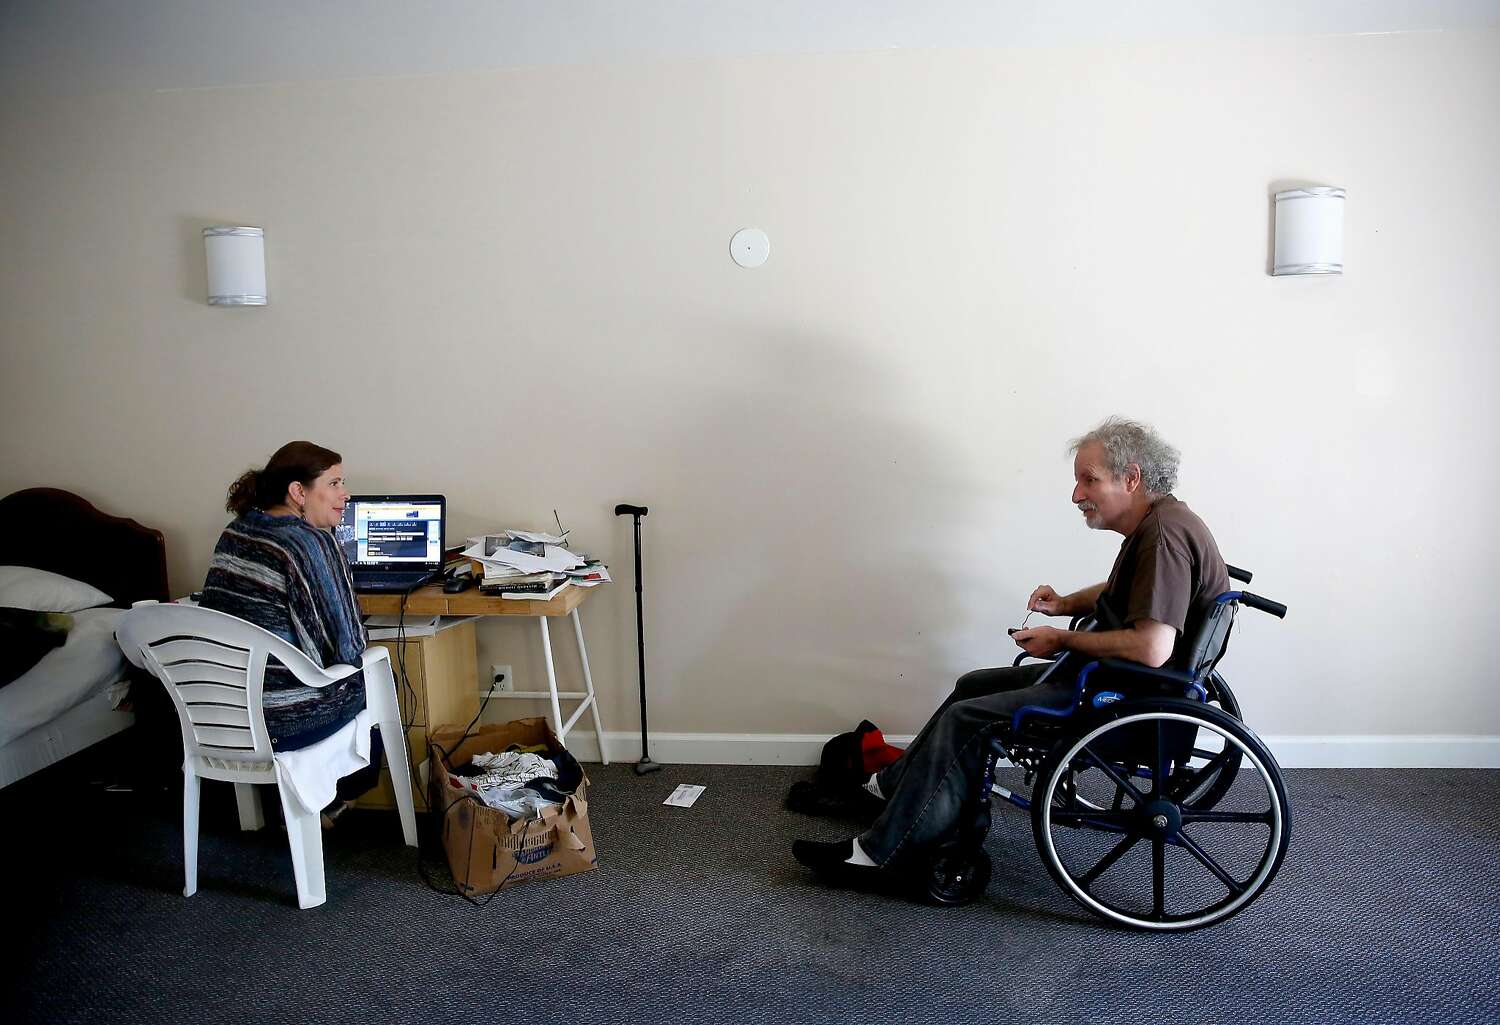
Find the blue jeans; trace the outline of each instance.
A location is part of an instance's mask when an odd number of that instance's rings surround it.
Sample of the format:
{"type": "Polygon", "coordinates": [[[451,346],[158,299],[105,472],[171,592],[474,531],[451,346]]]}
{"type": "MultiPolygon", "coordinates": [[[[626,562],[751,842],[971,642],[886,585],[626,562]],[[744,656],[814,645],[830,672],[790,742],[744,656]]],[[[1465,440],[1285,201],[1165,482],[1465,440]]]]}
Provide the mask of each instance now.
{"type": "Polygon", "coordinates": [[[947,839],[959,824],[964,803],[979,787],[991,733],[1009,723],[1015,711],[1026,704],[1065,707],[1071,700],[1075,677],[1066,667],[1043,684],[1036,683],[1051,663],[976,670],[961,677],[950,694],[898,760],[877,774],[877,783],[888,801],[882,813],[858,841],[866,854],[880,866],[947,839]]]}

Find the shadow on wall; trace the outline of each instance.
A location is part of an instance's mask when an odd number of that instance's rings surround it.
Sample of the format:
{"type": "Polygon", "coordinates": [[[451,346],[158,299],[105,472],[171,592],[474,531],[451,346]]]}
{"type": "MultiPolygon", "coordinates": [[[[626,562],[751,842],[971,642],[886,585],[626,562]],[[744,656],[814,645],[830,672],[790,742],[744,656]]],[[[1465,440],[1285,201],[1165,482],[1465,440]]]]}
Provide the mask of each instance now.
{"type": "Polygon", "coordinates": [[[903,420],[915,405],[898,374],[879,365],[877,347],[834,338],[784,337],[748,339],[716,381],[691,371],[692,416],[657,422],[670,431],[651,443],[655,493],[677,497],[652,513],[655,552],[646,566],[648,677],[654,703],[693,708],[698,730],[741,733],[771,719],[790,732],[830,732],[849,728],[863,716],[882,718],[894,733],[911,726],[912,707],[931,708],[952,683],[941,679],[942,631],[960,619],[959,565],[941,565],[935,531],[947,535],[964,522],[965,465],[926,429],[934,411],[903,420]],[[757,711],[771,701],[775,714],[757,711]]]}

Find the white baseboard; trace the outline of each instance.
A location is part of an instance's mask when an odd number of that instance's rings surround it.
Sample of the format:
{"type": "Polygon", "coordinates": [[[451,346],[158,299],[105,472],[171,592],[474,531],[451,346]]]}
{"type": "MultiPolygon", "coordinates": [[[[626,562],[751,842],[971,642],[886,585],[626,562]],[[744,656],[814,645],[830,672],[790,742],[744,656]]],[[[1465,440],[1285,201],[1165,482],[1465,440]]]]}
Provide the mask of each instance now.
{"type": "MultiPolygon", "coordinates": [[[[830,739],[828,735],[673,733],[652,733],[648,737],[652,760],[665,764],[745,764],[818,765],[823,745],[830,739]]],[[[611,761],[637,762],[641,755],[640,734],[605,731],[611,761]]],[[[582,761],[600,761],[595,734],[574,730],[566,738],[566,747],[582,761]]],[[[888,738],[899,746],[909,742],[911,738],[888,738]]]]}
{"type": "Polygon", "coordinates": [[[1282,767],[1289,768],[1452,768],[1485,769],[1500,768],[1500,737],[1475,735],[1353,735],[1311,736],[1295,735],[1262,737],[1282,767]]]}
{"type": "MultiPolygon", "coordinates": [[[[1500,768],[1500,737],[1471,735],[1354,735],[1312,736],[1296,735],[1263,737],[1282,768],[1500,768]]],[[[651,758],[664,764],[817,765],[827,735],[779,734],[652,733],[649,738],[651,758]]],[[[611,761],[636,762],[641,756],[640,734],[605,731],[611,761]]],[[[567,746],[581,761],[600,761],[595,734],[574,729],[567,738],[567,746]]],[[[911,742],[911,736],[888,736],[886,740],[899,747],[911,742]]]]}

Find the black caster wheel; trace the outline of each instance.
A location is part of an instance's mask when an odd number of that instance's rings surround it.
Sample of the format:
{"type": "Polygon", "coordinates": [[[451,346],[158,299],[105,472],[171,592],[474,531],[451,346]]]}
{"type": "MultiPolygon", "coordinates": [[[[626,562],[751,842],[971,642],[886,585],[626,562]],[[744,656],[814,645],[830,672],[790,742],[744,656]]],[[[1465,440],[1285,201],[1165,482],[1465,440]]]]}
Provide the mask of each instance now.
{"type": "Polygon", "coordinates": [[[930,864],[926,884],[926,896],[933,903],[946,906],[959,906],[969,904],[983,895],[991,878],[992,868],[989,856],[980,848],[965,848],[955,845],[942,847],[930,864]]]}

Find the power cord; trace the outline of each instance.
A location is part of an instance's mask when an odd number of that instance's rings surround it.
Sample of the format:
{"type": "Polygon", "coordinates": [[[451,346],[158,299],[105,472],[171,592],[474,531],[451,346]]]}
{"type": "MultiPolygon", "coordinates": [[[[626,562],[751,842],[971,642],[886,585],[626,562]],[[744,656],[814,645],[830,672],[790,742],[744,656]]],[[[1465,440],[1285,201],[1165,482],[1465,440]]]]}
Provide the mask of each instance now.
{"type": "MultiPolygon", "coordinates": [[[[410,729],[413,724],[418,699],[406,667],[406,638],[404,624],[407,600],[417,587],[402,592],[397,625],[397,662],[403,691],[408,697],[409,716],[402,717],[403,739],[407,752],[408,764],[416,769],[410,742],[410,729]]],[[[423,831],[419,827],[416,854],[417,874],[429,888],[438,893],[460,896],[476,907],[485,907],[508,882],[520,865],[519,858],[508,874],[484,900],[477,900],[467,891],[468,879],[461,884],[455,877],[453,888],[447,888],[438,884],[429,870],[429,860],[424,857],[423,831]]],[[[430,775],[425,797],[428,822],[436,826],[435,834],[428,842],[440,842],[449,815],[462,804],[470,801],[488,807],[474,795],[466,793],[446,809],[439,824],[436,815],[440,803],[436,796],[436,778],[430,775]]],[[[482,717],[493,694],[491,689],[486,694],[476,714],[467,725],[455,745],[455,749],[468,739],[477,723],[482,717]]],[[[444,765],[449,762],[449,752],[440,745],[429,741],[429,746],[441,752],[444,765]]],[[[524,845],[532,823],[528,820],[517,846],[518,851],[524,845]]],[[[472,856],[473,834],[470,830],[468,856],[472,856]]]]}
{"type": "MultiPolygon", "coordinates": [[[[400,716],[402,729],[402,742],[406,749],[409,771],[419,778],[421,769],[414,758],[410,740],[410,733],[417,711],[418,697],[410,679],[406,664],[406,639],[404,618],[409,597],[416,589],[416,585],[401,592],[396,631],[396,666],[402,693],[406,696],[407,714],[400,716]]],[[[423,869],[423,831],[419,820],[417,834],[417,849],[416,853],[418,873],[431,888],[436,889],[423,869]]],[[[423,794],[426,807],[414,811],[425,812],[429,819],[435,809],[431,786],[423,794]]],[[[460,892],[456,890],[440,892],[460,892]]]]}
{"type": "MultiPolygon", "coordinates": [[[[472,888],[467,877],[461,884],[449,867],[449,875],[454,877],[452,888],[440,885],[430,870],[430,859],[424,857],[423,832],[419,825],[415,867],[420,878],[433,892],[459,896],[475,907],[484,908],[501,892],[521,865],[521,858],[512,856],[514,863],[510,871],[482,901],[468,893],[472,888]]],[[[466,792],[446,808],[439,820],[437,813],[440,802],[437,796],[437,777],[430,774],[426,794],[427,820],[435,835],[429,838],[428,848],[435,841],[439,846],[450,815],[463,804],[471,802],[486,808],[490,807],[475,795],[466,792]]],[[[415,591],[415,586],[402,593],[397,626],[397,662],[403,690],[407,695],[410,712],[415,715],[417,697],[406,670],[404,617],[408,598],[415,591]]],[[[493,687],[487,690],[478,710],[454,745],[455,750],[468,740],[493,696],[493,687]]],[[[409,766],[414,764],[410,742],[411,718],[402,717],[403,742],[406,746],[409,766]]],[[[523,851],[533,823],[539,818],[527,820],[515,848],[516,855],[523,851]]],[[[447,766],[450,761],[449,751],[429,738],[429,747],[441,752],[441,762],[447,766]]],[[[475,830],[470,829],[466,863],[471,865],[475,830]]],[[[558,519],[559,534],[566,533],[558,519]]]]}
{"type": "MultiPolygon", "coordinates": [[[[482,901],[471,895],[468,876],[461,883],[449,867],[449,874],[454,879],[451,889],[438,883],[431,872],[429,861],[423,857],[423,848],[419,831],[416,868],[419,876],[430,889],[441,894],[459,896],[475,907],[485,908],[504,888],[521,865],[520,857],[512,855],[514,863],[509,872],[482,901]]],[[[472,793],[465,792],[445,810],[440,821],[436,817],[436,809],[440,803],[436,794],[438,779],[434,776],[429,778],[428,796],[429,820],[437,828],[433,841],[440,842],[447,826],[448,816],[464,804],[471,802],[486,808],[490,807],[472,793]]],[[[531,825],[538,820],[528,819],[514,848],[517,856],[524,849],[531,825]]],[[[475,829],[471,828],[465,858],[465,865],[472,865],[472,858],[475,829]]],[[[444,765],[450,764],[450,753],[440,745],[433,742],[432,747],[441,752],[441,760],[444,765]]],[[[468,734],[467,728],[464,737],[458,741],[460,745],[468,734]]]]}
{"type": "Polygon", "coordinates": [[[406,666],[406,637],[404,627],[404,618],[408,599],[417,587],[413,586],[402,593],[398,613],[396,653],[402,691],[406,694],[408,712],[406,716],[400,716],[402,728],[402,741],[406,750],[409,769],[421,770],[415,766],[410,740],[410,731],[414,721],[418,699],[414,688],[410,682],[406,666]]]}

